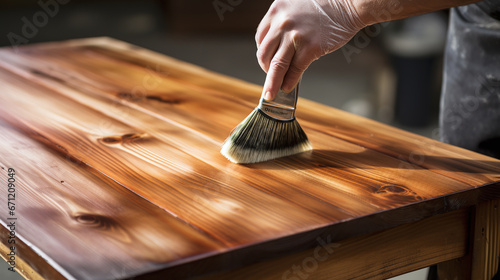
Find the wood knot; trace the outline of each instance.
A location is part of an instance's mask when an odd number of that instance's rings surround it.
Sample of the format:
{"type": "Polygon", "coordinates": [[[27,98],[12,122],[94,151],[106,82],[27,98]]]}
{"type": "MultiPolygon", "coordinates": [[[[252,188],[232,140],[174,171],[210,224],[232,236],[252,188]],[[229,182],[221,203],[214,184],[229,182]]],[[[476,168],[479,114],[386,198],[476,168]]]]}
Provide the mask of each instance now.
{"type": "Polygon", "coordinates": [[[119,136],[110,136],[99,139],[105,144],[117,144],[122,142],[122,138],[119,136]]]}
{"type": "Polygon", "coordinates": [[[103,144],[110,145],[131,142],[138,139],[143,138],[143,135],[139,133],[130,133],[119,136],[120,135],[110,136],[104,137],[99,139],[103,144]]]}
{"type": "Polygon", "coordinates": [[[122,135],[122,138],[121,136],[123,142],[127,142],[135,140],[141,138],[142,136],[141,134],[133,133],[129,133],[131,134],[126,134],[122,135]]]}
{"type": "Polygon", "coordinates": [[[138,101],[142,99],[143,99],[144,96],[141,94],[135,94],[127,92],[119,92],[118,94],[117,92],[117,97],[123,99],[125,99],[129,101],[138,101]]]}
{"type": "Polygon", "coordinates": [[[175,105],[182,103],[183,101],[177,98],[172,97],[160,96],[149,95],[145,97],[147,98],[145,99],[153,100],[168,104],[175,105]]]}
{"type": "Polygon", "coordinates": [[[404,186],[400,185],[383,185],[374,193],[379,194],[386,196],[394,196],[411,198],[413,200],[422,200],[422,197],[418,196],[417,193],[414,192],[410,189],[404,186]]]}
{"type": "Polygon", "coordinates": [[[74,216],[74,220],[78,222],[79,224],[84,225],[90,227],[102,229],[108,229],[112,228],[116,226],[116,222],[111,218],[96,214],[81,213],[74,216]]]}
{"type": "Polygon", "coordinates": [[[379,188],[376,193],[400,193],[411,192],[409,189],[403,186],[393,185],[384,185],[379,188]]]}

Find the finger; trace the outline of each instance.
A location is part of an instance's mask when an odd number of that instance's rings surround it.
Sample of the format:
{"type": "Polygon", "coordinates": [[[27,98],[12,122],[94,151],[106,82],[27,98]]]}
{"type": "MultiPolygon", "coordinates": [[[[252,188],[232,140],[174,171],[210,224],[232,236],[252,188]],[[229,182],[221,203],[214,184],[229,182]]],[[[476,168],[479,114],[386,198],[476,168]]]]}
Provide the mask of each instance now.
{"type": "Polygon", "coordinates": [[[311,56],[312,52],[304,49],[296,50],[289,67],[286,73],[281,86],[281,89],[286,92],[290,92],[297,84],[305,71],[309,66],[315,59],[315,57],[311,56]]]}
{"type": "Polygon", "coordinates": [[[277,11],[275,7],[274,1],[264,16],[258,26],[255,37],[257,48],[259,48],[262,41],[271,27],[272,20],[277,11]]]}
{"type": "Polygon", "coordinates": [[[259,24],[255,35],[255,40],[257,48],[259,48],[261,44],[268,32],[270,28],[271,24],[271,18],[266,15],[268,14],[266,14],[259,24]]]}
{"type": "Polygon", "coordinates": [[[267,74],[263,89],[263,95],[264,99],[269,100],[273,100],[282,85],[283,79],[285,75],[289,68],[291,62],[294,55],[295,51],[293,44],[288,40],[284,40],[278,49],[270,64],[268,73],[267,74]]]}
{"type": "Polygon", "coordinates": [[[271,29],[261,43],[258,49],[256,54],[258,62],[261,68],[267,73],[272,59],[276,54],[280,45],[282,36],[282,31],[276,28],[271,28],[271,29]]]}

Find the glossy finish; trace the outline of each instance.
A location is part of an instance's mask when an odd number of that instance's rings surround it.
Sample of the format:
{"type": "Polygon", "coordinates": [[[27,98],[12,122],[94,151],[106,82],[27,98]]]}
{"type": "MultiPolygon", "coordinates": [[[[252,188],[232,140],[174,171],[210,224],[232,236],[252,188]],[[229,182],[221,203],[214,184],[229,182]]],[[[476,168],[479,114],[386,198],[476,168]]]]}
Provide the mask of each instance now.
{"type": "MultiPolygon", "coordinates": [[[[261,87],[213,73],[174,59],[107,38],[98,38],[21,47],[17,53],[10,49],[0,49],[0,151],[1,181],[7,182],[7,168],[15,168],[18,180],[18,217],[24,222],[17,232],[24,249],[18,254],[41,275],[48,278],[107,279],[139,276],[154,272],[158,275],[180,278],[236,268],[263,260],[315,247],[318,236],[329,236],[332,242],[398,226],[500,197],[500,161],[428,139],[300,98],[296,115],[315,149],[310,152],[269,162],[249,165],[235,165],[219,154],[220,147],[233,128],[247,116],[259,102],[261,87]]],[[[7,211],[0,211],[1,220],[6,223],[7,211]]],[[[1,195],[0,203],[6,205],[7,195],[1,195]]],[[[8,231],[2,227],[2,237],[8,231]]]]}

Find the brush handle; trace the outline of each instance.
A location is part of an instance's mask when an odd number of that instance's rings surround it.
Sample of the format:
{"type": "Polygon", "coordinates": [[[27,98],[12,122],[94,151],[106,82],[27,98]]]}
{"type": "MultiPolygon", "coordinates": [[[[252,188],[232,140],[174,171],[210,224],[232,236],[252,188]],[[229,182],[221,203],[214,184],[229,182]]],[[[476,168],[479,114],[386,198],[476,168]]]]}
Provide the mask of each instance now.
{"type": "Polygon", "coordinates": [[[298,95],[298,91],[300,82],[300,80],[295,87],[291,91],[287,93],[280,89],[274,99],[270,101],[265,100],[261,97],[258,108],[262,110],[265,114],[272,118],[283,121],[292,120],[295,118],[295,113],[298,95]]]}

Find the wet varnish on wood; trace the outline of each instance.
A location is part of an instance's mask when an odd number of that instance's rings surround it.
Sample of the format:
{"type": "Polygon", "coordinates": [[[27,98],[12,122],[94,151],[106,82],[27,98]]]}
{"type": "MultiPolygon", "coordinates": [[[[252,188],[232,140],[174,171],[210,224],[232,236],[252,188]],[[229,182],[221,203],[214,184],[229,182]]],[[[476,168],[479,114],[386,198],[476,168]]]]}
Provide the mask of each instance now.
{"type": "MultiPolygon", "coordinates": [[[[313,249],[321,238],[333,242],[375,233],[460,209],[461,222],[454,225],[461,227],[468,208],[484,201],[500,198],[500,161],[406,132],[303,99],[299,99],[297,117],[314,147],[313,151],[269,162],[249,165],[235,165],[219,154],[220,147],[232,129],[248,115],[258,103],[261,87],[214,73],[186,63],[108,38],[97,38],[59,43],[50,43],[0,50],[0,181],[7,182],[7,168],[16,169],[16,185],[18,256],[32,272],[49,279],[105,279],[136,278],[180,279],[239,269],[259,262],[313,249]]],[[[9,230],[2,226],[3,258],[9,230]]],[[[3,225],[7,223],[7,210],[0,212],[3,225]]],[[[2,205],[7,205],[7,196],[4,190],[0,200],[2,205]]]]}

